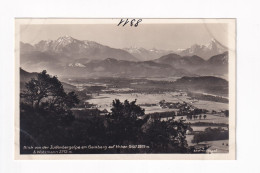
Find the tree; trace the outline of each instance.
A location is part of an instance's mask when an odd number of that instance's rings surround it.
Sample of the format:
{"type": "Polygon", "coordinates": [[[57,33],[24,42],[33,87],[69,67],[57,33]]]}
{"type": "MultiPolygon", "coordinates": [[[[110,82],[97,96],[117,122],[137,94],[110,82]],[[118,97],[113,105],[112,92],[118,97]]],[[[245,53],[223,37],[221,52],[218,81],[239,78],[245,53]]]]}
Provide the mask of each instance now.
{"type": "Polygon", "coordinates": [[[56,76],[52,76],[48,75],[46,70],[43,70],[42,72],[38,74],[36,79],[32,78],[30,81],[25,84],[26,90],[24,93],[21,93],[21,98],[25,100],[25,102],[30,103],[32,107],[36,108],[37,109],[41,106],[46,109],[54,110],[67,109],[71,108],[80,102],[76,94],[73,92],[68,93],[68,94],[64,91],[62,83],[60,82],[56,76]]]}
{"type": "MultiPolygon", "coordinates": [[[[108,127],[107,133],[109,134],[108,140],[111,140],[111,143],[120,145],[122,144],[126,145],[131,144],[139,144],[141,143],[151,147],[147,152],[158,153],[162,152],[183,153],[187,152],[187,144],[186,137],[187,125],[184,124],[182,120],[178,121],[171,120],[169,121],[161,121],[160,119],[154,118],[151,122],[149,116],[148,118],[140,119],[138,117],[144,116],[144,110],[140,106],[136,105],[136,100],[132,102],[126,100],[123,102],[119,102],[121,101],[117,99],[113,101],[112,106],[111,113],[107,115],[108,127]]],[[[160,113],[156,113],[156,117],[160,117],[160,113]]],[[[128,151],[133,153],[133,150],[128,151]]],[[[121,153],[118,150],[117,153],[121,153]]]]}
{"type": "Polygon", "coordinates": [[[144,108],[143,110],[140,106],[136,105],[136,102],[137,100],[130,102],[127,100],[124,101],[124,103],[121,103],[119,99],[114,99],[112,103],[112,109],[111,107],[112,114],[109,115],[112,117],[118,119],[127,118],[131,118],[135,119],[140,116],[143,116],[144,114],[144,108]]]}
{"type": "Polygon", "coordinates": [[[43,71],[37,75],[37,79],[32,78],[30,81],[25,84],[26,89],[25,93],[22,93],[21,96],[26,100],[24,101],[30,102],[32,106],[38,108],[40,104],[44,97],[45,98],[51,96],[54,98],[57,96],[64,96],[65,94],[62,85],[55,76],[53,77],[52,77],[49,75],[48,75],[46,70],[43,71]]]}
{"type": "Polygon", "coordinates": [[[187,152],[187,147],[188,147],[186,139],[186,132],[188,128],[186,124],[185,126],[182,120],[178,121],[170,120],[172,121],[166,121],[154,120],[153,122],[147,130],[145,134],[145,143],[150,146],[151,150],[151,152],[158,153],[183,153],[187,152]]]}
{"type": "Polygon", "coordinates": [[[45,111],[46,117],[53,115],[52,117],[57,117],[55,118],[64,122],[71,122],[74,118],[70,109],[80,102],[77,96],[74,92],[70,92],[67,94],[64,90],[62,83],[60,82],[56,76],[50,76],[45,69],[42,72],[37,75],[36,79],[32,78],[30,81],[25,84],[26,89],[24,93],[21,93],[21,101],[26,103],[30,105],[35,111],[41,113],[42,115],[45,111]]]}
{"type": "Polygon", "coordinates": [[[212,114],[215,114],[218,113],[214,110],[212,110],[212,114]]]}
{"type": "Polygon", "coordinates": [[[203,118],[202,117],[202,115],[199,115],[199,119],[203,118]]]}
{"type": "Polygon", "coordinates": [[[20,113],[20,146],[27,145],[39,145],[61,144],[65,145],[71,141],[68,137],[71,133],[67,130],[72,123],[75,118],[72,113],[71,108],[75,106],[79,101],[77,95],[73,92],[66,93],[63,88],[62,83],[58,80],[56,76],[51,76],[44,70],[35,77],[25,84],[26,90],[21,94],[20,113]]]}
{"type": "Polygon", "coordinates": [[[207,115],[206,114],[202,117],[205,119],[206,119],[207,115]]]}
{"type": "Polygon", "coordinates": [[[188,120],[192,120],[192,115],[190,114],[188,114],[187,117],[188,120]]]}
{"type": "Polygon", "coordinates": [[[224,113],[226,117],[229,117],[229,110],[225,110],[224,113]]]}
{"type": "Polygon", "coordinates": [[[137,118],[144,115],[144,110],[140,106],[136,105],[136,100],[131,102],[127,100],[123,101],[125,102],[120,102],[120,100],[116,99],[112,102],[111,114],[110,112],[106,117],[108,124],[108,130],[107,132],[109,136],[109,140],[111,140],[111,144],[120,144],[132,142],[136,142],[141,133],[142,120],[140,120],[137,118]]]}

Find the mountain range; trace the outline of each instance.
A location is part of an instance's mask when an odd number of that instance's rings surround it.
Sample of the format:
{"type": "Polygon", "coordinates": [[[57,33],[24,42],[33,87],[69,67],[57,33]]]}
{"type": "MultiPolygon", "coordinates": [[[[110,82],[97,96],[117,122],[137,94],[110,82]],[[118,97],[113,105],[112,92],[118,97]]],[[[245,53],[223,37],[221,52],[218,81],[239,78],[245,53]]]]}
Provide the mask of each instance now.
{"type": "Polygon", "coordinates": [[[120,76],[143,77],[187,76],[206,75],[216,75],[220,76],[226,74],[228,69],[228,54],[223,47],[220,46],[216,40],[212,40],[207,46],[196,45],[184,50],[177,52],[171,51],[159,50],[155,49],[147,50],[143,48],[134,48],[116,49],[91,41],[75,39],[69,36],[63,36],[65,37],[60,37],[56,40],[43,40],[33,45],[21,42],[20,45],[20,57],[21,67],[30,71],[34,71],[38,72],[45,69],[52,74],[66,76],[94,76],[98,77],[103,76],[120,76]],[[209,58],[205,58],[208,56],[212,56],[209,58]]]}
{"type": "Polygon", "coordinates": [[[207,60],[213,56],[223,53],[229,50],[215,39],[211,39],[211,41],[206,45],[201,45],[195,44],[190,47],[190,48],[178,50],[174,53],[176,53],[182,56],[189,56],[196,55],[206,60],[207,60]]]}
{"type": "Polygon", "coordinates": [[[76,63],[72,64],[64,70],[64,73],[69,73],[69,74],[74,76],[75,75],[83,77],[83,76],[102,77],[112,77],[110,76],[119,77],[151,77],[174,76],[180,76],[187,75],[191,74],[183,69],[177,69],[171,66],[172,65],[157,63],[153,61],[142,61],[138,62],[132,61],[120,60],[109,58],[108,59],[102,60],[97,60],[93,61],[83,64],[76,63]]]}
{"type": "Polygon", "coordinates": [[[147,60],[152,60],[160,58],[160,57],[168,54],[173,53],[183,56],[191,56],[195,55],[200,57],[204,59],[205,60],[207,60],[213,56],[216,55],[223,53],[227,51],[227,48],[220,43],[216,40],[215,39],[211,39],[211,41],[206,45],[201,45],[195,44],[190,47],[186,49],[179,49],[175,51],[169,50],[165,50],[149,49],[133,47],[129,48],[124,48],[124,50],[125,50],[140,60],[144,61],[147,60]]]}
{"type": "Polygon", "coordinates": [[[174,53],[163,56],[161,58],[154,60],[154,62],[162,64],[166,64],[170,65],[175,68],[184,69],[191,74],[204,75],[210,75],[221,76],[228,73],[228,52],[224,52],[224,53],[213,56],[210,59],[206,60],[200,57],[195,55],[191,56],[182,56],[175,54],[174,53]]]}

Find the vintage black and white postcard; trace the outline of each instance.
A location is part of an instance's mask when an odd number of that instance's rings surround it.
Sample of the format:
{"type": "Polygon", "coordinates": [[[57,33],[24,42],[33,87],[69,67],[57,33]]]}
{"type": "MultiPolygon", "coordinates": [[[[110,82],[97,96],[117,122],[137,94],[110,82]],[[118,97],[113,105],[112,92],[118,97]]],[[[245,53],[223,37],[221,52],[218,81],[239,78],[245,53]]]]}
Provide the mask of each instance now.
{"type": "Polygon", "coordinates": [[[235,99],[236,25],[235,19],[161,19],[124,18],[120,19],[16,19],[15,41],[16,79],[15,143],[15,159],[205,159],[235,159],[236,148],[235,135],[236,122],[235,113],[235,99]]]}

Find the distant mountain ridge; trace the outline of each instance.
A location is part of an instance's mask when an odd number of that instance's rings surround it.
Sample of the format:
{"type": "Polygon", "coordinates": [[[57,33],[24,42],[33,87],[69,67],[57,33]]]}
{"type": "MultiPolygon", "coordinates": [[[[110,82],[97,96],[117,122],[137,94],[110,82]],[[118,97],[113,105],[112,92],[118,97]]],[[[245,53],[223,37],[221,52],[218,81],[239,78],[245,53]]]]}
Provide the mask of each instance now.
{"type": "Polygon", "coordinates": [[[229,82],[224,79],[212,76],[208,76],[190,77],[186,77],[186,76],[176,80],[173,84],[176,89],[191,91],[198,91],[202,92],[215,94],[219,95],[223,95],[227,96],[228,94],[229,84],[227,83],[229,82]]]}
{"type": "MultiPolygon", "coordinates": [[[[159,50],[155,49],[147,50],[143,48],[120,49],[116,49],[91,41],[75,39],[69,36],[63,36],[65,37],[60,37],[56,40],[43,40],[33,45],[21,42],[20,45],[20,59],[21,67],[29,71],[34,71],[39,72],[45,69],[51,74],[66,76],[94,76],[98,77],[107,76],[113,76],[152,77],[183,76],[212,75],[221,76],[228,73],[228,52],[215,55],[206,60],[197,55],[183,55],[167,51],[159,50]]],[[[210,44],[206,46],[201,46],[200,49],[211,50],[222,52],[217,45],[217,41],[212,40],[210,44]]]]}
{"type": "Polygon", "coordinates": [[[172,66],[175,68],[180,69],[184,69],[189,72],[193,74],[204,75],[220,75],[227,74],[228,70],[228,52],[224,52],[224,53],[216,55],[207,60],[205,60],[200,57],[195,55],[191,56],[183,56],[183,57],[174,53],[169,54],[152,61],[162,64],[167,64],[172,66]]]}
{"type": "Polygon", "coordinates": [[[202,58],[196,55],[188,56],[181,56],[177,54],[173,53],[163,56],[157,59],[153,60],[154,62],[166,64],[170,64],[177,67],[183,65],[201,65],[205,64],[212,65],[228,65],[228,52],[223,52],[223,53],[213,56],[207,60],[205,60],[202,58]]]}
{"type": "Polygon", "coordinates": [[[126,51],[121,49],[117,49],[102,45],[93,41],[89,41],[85,40],[81,41],[71,37],[72,36],[62,36],[64,37],[60,37],[56,40],[43,40],[34,45],[29,45],[31,44],[21,42],[21,52],[36,51],[42,52],[46,52],[50,54],[58,54],[64,57],[71,59],[78,59],[82,58],[95,59],[101,59],[112,58],[112,57],[117,59],[133,61],[137,61],[138,59],[133,56],[126,51]]]}
{"type": "Polygon", "coordinates": [[[215,39],[211,39],[210,43],[209,43],[206,45],[201,45],[195,44],[193,45],[189,48],[182,50],[176,51],[176,53],[182,56],[189,56],[196,55],[206,60],[207,60],[211,57],[216,55],[221,54],[227,51],[228,51],[227,48],[220,43],[215,39]]]}
{"type": "Polygon", "coordinates": [[[110,76],[119,77],[119,76],[124,77],[154,77],[173,76],[177,76],[190,75],[190,73],[183,69],[184,70],[178,69],[176,69],[170,65],[166,64],[162,64],[151,61],[133,62],[134,61],[119,60],[111,58],[107,58],[109,59],[101,60],[95,60],[88,62],[84,64],[78,63],[73,63],[68,66],[64,69],[64,73],[68,73],[70,75],[83,75],[82,77],[86,75],[94,76],[99,77],[106,77],[110,76]]]}
{"type": "Polygon", "coordinates": [[[84,60],[78,61],[71,63],[65,68],[64,73],[75,74],[84,74],[100,76],[104,75],[107,76],[120,76],[145,77],[156,77],[179,76],[186,76],[209,75],[216,75],[221,76],[228,72],[228,52],[214,56],[208,60],[205,60],[195,55],[193,56],[181,56],[173,53],[166,55],[154,60],[146,61],[132,62],[134,61],[119,60],[110,58],[103,60],[84,60]]]}
{"type": "Polygon", "coordinates": [[[225,52],[227,51],[227,48],[220,43],[215,39],[211,39],[211,41],[206,45],[201,45],[195,44],[188,48],[184,49],[178,49],[177,51],[169,50],[165,50],[149,49],[133,47],[127,48],[123,48],[141,61],[158,59],[159,58],[162,56],[173,53],[177,54],[181,56],[193,56],[195,55],[200,57],[205,60],[207,60],[211,57],[225,52]]]}
{"type": "Polygon", "coordinates": [[[228,52],[224,52],[224,53],[213,56],[207,61],[209,63],[207,64],[216,65],[228,65],[228,52]]]}

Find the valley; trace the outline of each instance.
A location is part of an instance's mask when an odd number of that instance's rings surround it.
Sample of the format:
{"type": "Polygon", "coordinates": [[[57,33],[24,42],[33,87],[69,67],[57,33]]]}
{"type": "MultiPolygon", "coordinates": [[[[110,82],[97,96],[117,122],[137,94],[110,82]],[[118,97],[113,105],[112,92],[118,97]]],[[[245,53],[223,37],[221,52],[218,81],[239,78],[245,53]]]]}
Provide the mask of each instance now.
{"type": "Polygon", "coordinates": [[[74,79],[62,79],[71,85],[76,86],[76,90],[80,90],[89,96],[81,107],[73,109],[76,114],[78,119],[87,118],[83,112],[92,111],[91,116],[97,115],[103,117],[105,113],[111,112],[112,104],[113,100],[118,99],[121,101],[128,100],[129,102],[136,100],[136,104],[145,110],[145,116],[149,116],[162,121],[168,121],[172,118],[178,121],[184,121],[193,131],[187,132],[186,139],[189,146],[194,147],[200,146],[200,145],[209,147],[208,152],[219,153],[228,151],[228,140],[217,141],[207,141],[196,143],[193,142],[194,135],[203,132],[208,128],[215,129],[219,128],[225,131],[228,131],[229,118],[224,112],[229,110],[228,100],[227,83],[221,79],[209,77],[207,78],[203,77],[191,78],[183,77],[185,78],[163,79],[159,80],[150,78],[151,79],[129,78],[116,78],[74,79]],[[194,92],[197,96],[198,94],[216,98],[222,98],[222,100],[207,99],[199,97],[197,98],[190,97],[190,93],[194,92]],[[209,83],[209,81],[214,81],[214,89],[209,83]],[[195,113],[195,110],[202,110],[202,112],[195,113]],[[190,119],[187,115],[191,115],[194,116],[190,119]],[[100,111],[93,114],[94,110],[100,111]],[[185,83],[187,79],[190,83],[185,83]],[[221,144],[225,142],[225,146],[221,144]],[[180,89],[180,84],[183,89],[180,89]],[[179,105],[177,107],[173,105],[179,105]]]}
{"type": "MultiPolygon", "coordinates": [[[[28,90],[27,82],[34,78],[39,78],[39,73],[43,70],[60,81],[62,88],[67,93],[72,92],[77,96],[78,102],[67,110],[76,120],[72,123],[76,126],[82,124],[82,134],[85,134],[84,128],[87,128],[84,123],[94,122],[91,127],[97,124],[101,127],[99,130],[112,135],[109,130],[106,131],[108,121],[113,124],[114,119],[110,117],[113,113],[114,101],[118,100],[124,104],[137,106],[132,110],[130,110],[129,117],[133,110],[139,112],[142,116],[136,118],[133,126],[137,126],[140,130],[140,134],[146,134],[146,129],[155,130],[151,127],[157,122],[164,123],[178,123],[188,129],[184,131],[184,138],[187,142],[187,149],[191,152],[204,148],[206,153],[228,152],[229,112],[229,83],[227,79],[228,73],[228,51],[219,45],[216,40],[211,40],[208,45],[194,45],[189,48],[179,51],[170,51],[153,49],[135,48],[126,48],[122,49],[114,48],[91,41],[85,40],[79,40],[66,35],[55,40],[43,40],[33,45],[21,42],[20,59],[21,59],[20,72],[20,92],[28,90]],[[217,134],[214,139],[212,134],[217,134]]],[[[91,136],[88,140],[97,142],[91,136]]],[[[92,134],[93,128],[86,132],[92,134]]],[[[127,128],[128,126],[131,132],[131,125],[126,124],[127,128]]],[[[43,103],[42,106],[48,106],[48,103],[43,103]]],[[[160,133],[165,132],[165,129],[161,129],[160,133]]],[[[117,127],[110,131],[117,131],[117,127]]],[[[134,135],[129,135],[129,137],[134,137],[134,135]]]]}

